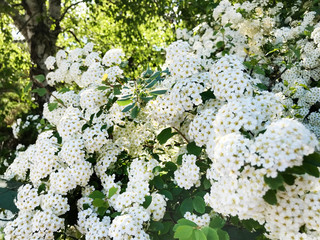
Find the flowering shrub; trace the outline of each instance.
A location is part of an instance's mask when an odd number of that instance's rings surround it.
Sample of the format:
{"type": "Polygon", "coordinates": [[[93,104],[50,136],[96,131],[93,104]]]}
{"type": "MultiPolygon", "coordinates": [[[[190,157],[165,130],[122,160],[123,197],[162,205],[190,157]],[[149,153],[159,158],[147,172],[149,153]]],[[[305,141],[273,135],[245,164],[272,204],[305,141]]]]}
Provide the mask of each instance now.
{"type": "Polygon", "coordinates": [[[53,93],[49,103],[45,104],[43,114],[50,127],[39,134],[37,142],[19,154],[6,173],[7,177],[29,182],[19,188],[16,204],[20,212],[15,220],[8,223],[4,231],[6,239],[62,239],[67,237],[91,239],[230,239],[227,230],[230,225],[250,225],[264,234],[260,239],[320,239],[320,194],[318,140],[320,136],[319,88],[320,70],[320,25],[316,20],[316,12],[306,9],[300,20],[293,16],[300,9],[295,6],[289,12],[284,25],[282,21],[282,3],[270,6],[262,1],[233,4],[222,0],[213,13],[214,27],[204,23],[192,32],[178,29],[177,36],[183,38],[171,44],[167,49],[166,62],[161,71],[154,71],[149,68],[134,80],[124,77],[121,67],[126,55],[119,49],[113,49],[101,56],[90,43],[83,48],[67,52],[60,50],[57,55],[46,60],[47,68],[53,70],[46,77],[48,84],[64,83],[67,87],[53,93]]]}

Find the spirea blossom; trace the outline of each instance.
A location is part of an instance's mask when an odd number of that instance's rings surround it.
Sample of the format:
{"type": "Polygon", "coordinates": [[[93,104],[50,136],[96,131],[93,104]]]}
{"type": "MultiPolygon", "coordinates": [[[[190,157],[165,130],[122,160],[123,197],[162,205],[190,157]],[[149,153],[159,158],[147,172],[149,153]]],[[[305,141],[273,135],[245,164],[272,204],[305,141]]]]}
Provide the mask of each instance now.
{"type": "Polygon", "coordinates": [[[249,159],[252,165],[263,166],[263,168],[267,170],[267,176],[275,177],[278,171],[284,171],[286,168],[296,166],[302,165],[303,156],[313,153],[318,143],[316,136],[312,133],[301,123],[295,120],[285,118],[275,122],[268,126],[266,132],[258,136],[250,148],[251,155],[249,159]]]}
{"type": "Polygon", "coordinates": [[[196,164],[196,157],[195,155],[185,154],[182,158],[182,165],[176,170],[174,174],[174,178],[177,183],[178,186],[182,188],[189,189],[194,186],[196,186],[199,184],[200,176],[200,170],[198,166],[196,164]]]}

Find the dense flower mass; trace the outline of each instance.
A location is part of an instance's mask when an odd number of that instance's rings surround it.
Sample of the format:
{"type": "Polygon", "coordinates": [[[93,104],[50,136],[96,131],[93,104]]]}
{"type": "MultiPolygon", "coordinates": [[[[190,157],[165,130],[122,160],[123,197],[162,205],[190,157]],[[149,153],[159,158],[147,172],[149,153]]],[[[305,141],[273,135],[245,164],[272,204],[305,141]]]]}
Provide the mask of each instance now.
{"type": "MultiPolygon", "coordinates": [[[[166,48],[166,61],[162,70],[154,71],[149,68],[135,80],[124,78],[121,63],[125,57],[121,49],[108,50],[103,56],[94,51],[91,43],[68,52],[61,50],[44,61],[50,71],[46,78],[49,85],[63,82],[71,88],[53,92],[49,103],[44,105],[43,115],[48,127],[42,129],[35,144],[18,153],[14,162],[8,168],[5,176],[28,182],[19,188],[16,203],[19,213],[16,219],[8,223],[5,229],[6,239],[53,239],[60,234],[68,233],[88,239],[158,239],[158,234],[164,239],[187,239],[200,233],[208,240],[210,235],[225,236],[221,229],[226,220],[235,218],[254,222],[268,239],[320,239],[320,183],[319,179],[320,97],[320,25],[317,21],[316,12],[306,9],[302,17],[297,18],[298,3],[293,5],[284,21],[282,14],[283,3],[271,4],[267,1],[253,1],[234,4],[224,0],[213,10],[214,24],[203,23],[192,31],[179,29],[176,36],[182,38],[166,48]],[[190,234],[185,238],[179,234],[187,228],[190,234]],[[71,222],[68,214],[75,214],[76,219],[71,222]]],[[[14,128],[15,135],[19,137],[19,129],[26,127],[18,122],[14,128]]]]}

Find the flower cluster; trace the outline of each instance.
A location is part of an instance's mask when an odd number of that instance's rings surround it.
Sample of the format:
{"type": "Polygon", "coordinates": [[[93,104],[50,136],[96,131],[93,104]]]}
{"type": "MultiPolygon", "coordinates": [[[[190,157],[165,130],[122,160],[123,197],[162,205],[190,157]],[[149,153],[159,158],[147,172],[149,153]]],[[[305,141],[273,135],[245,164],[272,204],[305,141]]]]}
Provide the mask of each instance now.
{"type": "Polygon", "coordinates": [[[78,86],[82,87],[86,87],[93,83],[101,83],[103,75],[107,73],[107,79],[114,83],[117,76],[120,76],[123,72],[117,65],[121,64],[121,59],[124,55],[120,49],[114,49],[107,51],[102,59],[101,59],[98,52],[94,52],[93,49],[94,45],[92,43],[88,43],[83,49],[79,48],[74,49],[68,53],[63,50],[59,50],[56,57],[51,56],[46,59],[45,63],[48,69],[51,70],[55,69],[55,65],[58,66],[56,70],[48,73],[47,77],[47,81],[49,85],[53,85],[59,82],[71,83],[75,82],[78,86]]]}
{"type": "Polygon", "coordinates": [[[200,184],[199,179],[200,181],[200,170],[198,166],[196,166],[196,156],[187,154],[182,156],[182,164],[180,168],[174,173],[174,178],[177,183],[178,186],[182,188],[189,189],[193,186],[199,186],[200,184]]]}
{"type": "Polygon", "coordinates": [[[213,64],[210,71],[211,81],[211,87],[214,92],[217,99],[223,101],[228,100],[228,101],[237,99],[246,96],[251,96],[253,92],[254,88],[254,84],[258,83],[261,81],[252,78],[246,73],[244,72],[245,68],[241,62],[237,57],[232,55],[227,56],[223,57],[213,64]]]}

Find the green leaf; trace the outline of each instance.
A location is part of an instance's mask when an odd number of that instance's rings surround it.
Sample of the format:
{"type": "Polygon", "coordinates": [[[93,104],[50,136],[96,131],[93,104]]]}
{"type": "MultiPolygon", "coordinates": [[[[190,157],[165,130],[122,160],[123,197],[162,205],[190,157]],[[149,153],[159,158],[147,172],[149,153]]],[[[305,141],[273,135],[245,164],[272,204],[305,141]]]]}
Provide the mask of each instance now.
{"type": "Polygon", "coordinates": [[[33,83],[31,82],[30,81],[24,89],[24,92],[28,92],[28,90],[32,87],[33,83]]]}
{"type": "Polygon", "coordinates": [[[307,85],[303,84],[299,84],[299,86],[301,86],[305,89],[309,91],[310,91],[310,89],[307,85]]]}
{"type": "Polygon", "coordinates": [[[121,213],[119,212],[113,212],[115,213],[111,214],[111,217],[114,218],[121,215],[121,213]]]}
{"type": "Polygon", "coordinates": [[[276,191],[271,189],[270,190],[269,189],[263,197],[264,200],[271,205],[275,205],[277,204],[276,191]]]}
{"type": "Polygon", "coordinates": [[[207,189],[211,188],[211,184],[209,180],[208,179],[204,179],[203,182],[203,186],[205,190],[209,190],[207,189]]]}
{"type": "Polygon", "coordinates": [[[130,113],[131,117],[132,118],[134,118],[132,119],[136,118],[140,110],[140,108],[136,105],[131,111],[131,115],[130,113]]]}
{"type": "Polygon", "coordinates": [[[294,104],[294,105],[290,107],[293,109],[300,109],[304,107],[300,106],[296,105],[298,104],[294,104]]]}
{"type": "Polygon", "coordinates": [[[145,200],[142,205],[146,210],[150,205],[152,201],[152,196],[145,196],[145,200]]]}
{"type": "Polygon", "coordinates": [[[163,224],[163,228],[164,229],[160,230],[160,235],[163,235],[169,232],[173,227],[173,223],[169,221],[170,222],[165,222],[161,223],[163,224]]]}
{"type": "Polygon", "coordinates": [[[47,91],[46,88],[36,88],[38,89],[33,89],[31,92],[37,93],[39,96],[43,96],[46,95],[47,91]]]}
{"type": "Polygon", "coordinates": [[[180,207],[180,212],[182,215],[183,217],[185,213],[188,212],[192,213],[193,211],[193,202],[191,198],[186,198],[188,199],[185,199],[182,203],[180,207]]]}
{"type": "Polygon", "coordinates": [[[259,224],[260,223],[252,219],[245,219],[247,220],[242,220],[241,222],[244,227],[248,230],[251,231],[255,231],[253,230],[257,229],[261,228],[261,225],[259,224]]]}
{"type": "Polygon", "coordinates": [[[153,72],[149,66],[148,64],[147,69],[143,74],[143,77],[150,77],[151,76],[153,72]]]}
{"type": "Polygon", "coordinates": [[[275,190],[284,185],[283,184],[284,179],[283,179],[282,175],[278,174],[276,178],[271,178],[264,176],[264,180],[265,182],[270,188],[275,190]]]}
{"type": "Polygon", "coordinates": [[[158,71],[158,72],[153,73],[151,77],[150,78],[151,80],[155,79],[159,79],[159,78],[161,74],[162,73],[158,71]]]}
{"type": "Polygon", "coordinates": [[[42,75],[37,75],[33,77],[39,82],[44,82],[46,80],[45,76],[41,74],[42,75]]]}
{"type": "Polygon", "coordinates": [[[266,56],[270,55],[270,54],[280,50],[279,48],[276,48],[272,50],[267,53],[266,56]]]}
{"type": "Polygon", "coordinates": [[[104,131],[102,130],[107,129],[108,125],[104,124],[106,125],[102,125],[100,129],[100,131],[104,131]]]}
{"type": "Polygon", "coordinates": [[[155,98],[151,96],[148,97],[140,97],[140,99],[144,101],[146,103],[155,98]]]}
{"type": "Polygon", "coordinates": [[[220,41],[216,43],[216,47],[219,49],[223,47],[224,47],[225,44],[224,41],[220,41]]]}
{"type": "Polygon", "coordinates": [[[203,231],[196,229],[194,231],[195,236],[195,240],[207,240],[207,238],[203,231]]]}
{"type": "Polygon", "coordinates": [[[49,103],[48,106],[49,111],[52,111],[58,107],[58,103],[49,103]]]}
{"type": "Polygon", "coordinates": [[[98,207],[97,213],[98,211],[99,216],[102,216],[100,217],[104,216],[104,215],[107,210],[107,208],[105,207],[98,207]]]}
{"type": "Polygon", "coordinates": [[[95,198],[92,203],[94,205],[92,206],[99,207],[103,207],[107,204],[106,203],[103,199],[99,198],[95,198]]]}
{"type": "Polygon", "coordinates": [[[158,232],[164,230],[164,224],[158,221],[151,221],[148,229],[149,231],[158,232]]]}
{"type": "Polygon", "coordinates": [[[92,192],[89,196],[89,197],[93,199],[100,198],[101,199],[106,197],[105,194],[100,191],[96,190],[92,192]]]}
{"type": "Polygon", "coordinates": [[[302,119],[304,118],[305,117],[299,114],[295,114],[294,117],[301,119],[302,119]]]}
{"type": "Polygon", "coordinates": [[[265,85],[261,83],[256,84],[257,87],[262,90],[268,90],[268,87],[265,85]]]}
{"type": "MultiPolygon", "coordinates": [[[[252,233],[250,232],[246,229],[240,229],[234,226],[230,225],[226,226],[225,225],[224,229],[228,234],[229,235],[226,239],[225,237],[226,240],[232,239],[239,240],[256,240],[258,239],[257,237],[262,233],[258,232],[254,232],[252,233]]],[[[218,240],[224,240],[224,238],[220,238],[220,234],[219,234],[221,230],[219,228],[217,231],[220,239],[218,240]]]]}
{"type": "Polygon", "coordinates": [[[217,215],[215,216],[214,216],[212,220],[210,222],[209,226],[212,228],[217,229],[222,228],[225,224],[225,220],[218,215],[217,215]]]}
{"type": "Polygon", "coordinates": [[[113,91],[114,93],[114,95],[118,95],[121,94],[121,85],[114,85],[113,91]]]}
{"type": "Polygon", "coordinates": [[[110,87],[104,86],[100,86],[98,87],[97,88],[97,89],[103,91],[109,88],[110,87]]]}
{"type": "Polygon", "coordinates": [[[121,99],[117,100],[118,105],[123,106],[125,106],[133,102],[132,101],[130,98],[125,98],[127,99],[121,99]]]}
{"type": "Polygon", "coordinates": [[[201,214],[205,213],[205,203],[203,198],[199,196],[196,196],[193,200],[192,202],[194,210],[201,214]]]}
{"type": "Polygon", "coordinates": [[[163,169],[159,166],[157,166],[153,168],[152,172],[153,174],[158,173],[163,169]]]}
{"type": "Polygon", "coordinates": [[[181,225],[183,226],[178,226],[174,235],[174,238],[178,238],[178,239],[182,240],[190,238],[194,230],[194,228],[190,226],[186,225],[181,225]]]}
{"type": "Polygon", "coordinates": [[[242,63],[249,69],[253,68],[252,67],[252,63],[250,61],[246,61],[242,63]]]}
{"type": "Polygon", "coordinates": [[[153,180],[154,186],[158,189],[162,189],[164,185],[164,182],[160,176],[155,176],[153,180]]]}
{"type": "Polygon", "coordinates": [[[187,226],[197,227],[197,224],[190,220],[183,218],[182,218],[177,221],[179,225],[189,225],[187,226]]]}
{"type": "Polygon", "coordinates": [[[290,174],[286,174],[282,173],[282,177],[283,177],[285,183],[289,185],[293,185],[295,181],[296,177],[296,176],[290,174]]]}
{"type": "Polygon", "coordinates": [[[258,74],[265,75],[265,73],[264,69],[259,66],[256,65],[254,68],[254,72],[258,74]]]}
{"type": "Polygon", "coordinates": [[[320,167],[320,154],[316,152],[313,153],[307,156],[304,156],[304,162],[315,165],[316,166],[320,167]]]}
{"type": "Polygon", "coordinates": [[[313,176],[319,178],[319,171],[318,167],[312,164],[310,164],[306,162],[304,162],[302,166],[308,174],[313,176]]]}
{"type": "Polygon", "coordinates": [[[114,193],[115,195],[117,191],[119,189],[115,187],[111,187],[108,192],[108,199],[110,199],[113,195],[114,197],[114,193]]]}
{"type": "Polygon", "coordinates": [[[14,203],[14,199],[15,199],[17,195],[17,191],[16,190],[12,190],[8,188],[0,188],[0,208],[9,210],[13,212],[14,213],[18,212],[18,209],[14,203]]]}
{"type": "Polygon", "coordinates": [[[197,146],[195,142],[190,142],[192,143],[188,143],[187,148],[188,153],[191,154],[198,156],[201,154],[202,150],[202,148],[197,146]]]}
{"type": "Polygon", "coordinates": [[[119,66],[121,67],[119,68],[124,68],[128,65],[129,61],[125,60],[127,61],[122,61],[119,66]]]}
{"type": "Polygon", "coordinates": [[[125,107],[122,111],[123,112],[127,112],[132,109],[135,105],[137,103],[133,103],[125,107]]]}
{"type": "Polygon", "coordinates": [[[222,240],[230,240],[230,238],[227,232],[220,229],[217,229],[217,233],[219,238],[217,239],[222,240]]]}
{"type": "Polygon", "coordinates": [[[85,210],[90,208],[90,205],[86,203],[84,204],[83,205],[83,209],[85,210]]]}
{"type": "Polygon", "coordinates": [[[59,90],[59,93],[65,93],[69,91],[72,91],[68,88],[63,88],[59,90]]]}
{"type": "Polygon", "coordinates": [[[286,173],[296,174],[301,175],[306,173],[305,169],[301,166],[293,166],[295,167],[288,168],[286,169],[286,173]]]}
{"type": "Polygon", "coordinates": [[[159,90],[155,90],[148,92],[152,95],[161,95],[166,93],[168,91],[165,89],[157,89],[159,90]]]}
{"type": "Polygon", "coordinates": [[[89,127],[89,123],[88,125],[87,123],[83,125],[81,131],[82,129],[82,132],[87,128],[89,127]]]}
{"type": "Polygon", "coordinates": [[[180,154],[177,158],[177,164],[180,165],[182,164],[183,155],[185,154],[180,154]]]}
{"type": "Polygon", "coordinates": [[[170,171],[176,171],[177,169],[177,167],[175,163],[171,162],[166,162],[165,164],[165,168],[170,171]]]}
{"type": "Polygon", "coordinates": [[[170,126],[169,128],[163,129],[159,134],[157,137],[157,141],[158,140],[160,144],[162,144],[166,143],[168,139],[169,139],[176,134],[178,133],[174,132],[176,133],[172,133],[172,130],[170,126]]]}
{"type": "Polygon", "coordinates": [[[158,81],[158,79],[154,79],[154,80],[150,82],[150,83],[146,85],[146,88],[152,88],[158,81]]]}
{"type": "Polygon", "coordinates": [[[203,102],[204,102],[210,99],[214,99],[216,98],[213,92],[214,91],[208,90],[207,91],[200,93],[201,98],[203,102]]]}
{"type": "Polygon", "coordinates": [[[44,191],[46,190],[46,185],[47,184],[43,183],[38,187],[38,192],[37,190],[38,194],[39,194],[44,191]]]}
{"type": "Polygon", "coordinates": [[[163,195],[170,200],[173,200],[173,196],[172,193],[167,190],[163,190],[159,191],[160,192],[158,193],[163,195]]]}
{"type": "Polygon", "coordinates": [[[103,111],[102,109],[97,112],[99,113],[96,113],[96,117],[98,118],[102,115],[103,111]]]}
{"type": "Polygon", "coordinates": [[[203,227],[201,230],[205,235],[208,240],[219,240],[219,237],[217,231],[215,229],[208,227],[203,227]]]}

